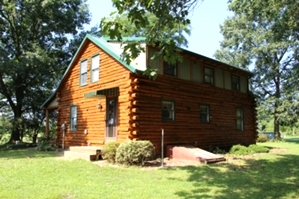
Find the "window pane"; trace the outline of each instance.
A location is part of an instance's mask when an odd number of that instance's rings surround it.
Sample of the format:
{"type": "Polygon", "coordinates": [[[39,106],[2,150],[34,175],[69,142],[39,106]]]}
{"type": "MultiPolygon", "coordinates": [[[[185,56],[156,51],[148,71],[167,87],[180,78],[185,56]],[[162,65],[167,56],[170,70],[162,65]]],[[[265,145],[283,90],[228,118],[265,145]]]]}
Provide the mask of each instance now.
{"type": "Polygon", "coordinates": [[[235,90],[240,90],[240,81],[239,77],[235,76],[232,76],[232,89],[235,90]]]}
{"type": "Polygon", "coordinates": [[[200,121],[203,122],[209,122],[210,115],[209,106],[205,105],[201,105],[200,108],[200,121]]]}
{"type": "Polygon", "coordinates": [[[92,70],[93,69],[99,68],[99,55],[92,57],[92,64],[91,62],[92,66],[92,70]]]}
{"type": "Polygon", "coordinates": [[[87,60],[83,61],[82,61],[80,65],[80,85],[83,85],[87,83],[87,60]]]}
{"type": "Polygon", "coordinates": [[[164,62],[164,74],[174,76],[176,76],[176,69],[177,71],[176,67],[177,68],[176,64],[169,64],[166,62],[164,62]]]}
{"type": "Polygon", "coordinates": [[[85,74],[81,74],[81,85],[82,85],[86,84],[87,80],[87,73],[83,73],[85,74]]]}
{"type": "Polygon", "coordinates": [[[174,107],[174,102],[166,101],[162,101],[162,119],[165,120],[174,120],[174,113],[175,115],[174,110],[175,112],[174,107]]]}
{"type": "Polygon", "coordinates": [[[205,68],[204,71],[204,79],[205,83],[208,83],[213,84],[214,82],[213,81],[214,77],[213,70],[209,68],[205,68]]]}
{"type": "Polygon", "coordinates": [[[70,123],[70,127],[72,131],[75,131],[77,127],[77,107],[76,105],[72,105],[71,107],[71,111],[70,116],[71,114],[70,123]]]}
{"type": "Polygon", "coordinates": [[[99,79],[99,55],[92,57],[91,64],[91,82],[97,82],[99,79]]]}
{"type": "Polygon", "coordinates": [[[236,122],[237,130],[243,131],[244,129],[244,125],[243,110],[241,109],[237,109],[236,112],[236,118],[237,118],[236,122]]]}
{"type": "Polygon", "coordinates": [[[92,72],[92,76],[91,79],[92,77],[92,82],[97,82],[99,79],[99,70],[97,69],[95,70],[93,70],[92,72]]]}
{"type": "Polygon", "coordinates": [[[86,60],[82,62],[81,63],[81,70],[80,68],[81,74],[83,73],[86,73],[87,71],[87,60],[86,60]]]}

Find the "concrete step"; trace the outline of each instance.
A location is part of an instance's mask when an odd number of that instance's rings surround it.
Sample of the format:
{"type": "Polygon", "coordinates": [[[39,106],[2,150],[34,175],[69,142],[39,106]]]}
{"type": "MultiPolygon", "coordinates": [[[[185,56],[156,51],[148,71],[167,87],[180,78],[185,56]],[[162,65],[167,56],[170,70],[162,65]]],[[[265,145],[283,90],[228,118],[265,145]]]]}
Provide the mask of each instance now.
{"type": "Polygon", "coordinates": [[[69,151],[74,151],[83,153],[94,154],[98,154],[96,153],[101,151],[101,147],[97,146],[70,146],[69,149],[69,151]]]}
{"type": "Polygon", "coordinates": [[[87,146],[73,146],[69,147],[69,150],[64,151],[64,157],[69,158],[80,159],[89,160],[87,161],[92,161],[99,160],[101,157],[101,147],[87,146]]]}
{"type": "Polygon", "coordinates": [[[182,159],[188,160],[199,161],[205,163],[209,163],[216,162],[225,161],[225,159],[224,157],[220,155],[214,154],[205,150],[192,146],[186,146],[168,145],[166,151],[167,149],[167,156],[171,158],[182,159]]]}

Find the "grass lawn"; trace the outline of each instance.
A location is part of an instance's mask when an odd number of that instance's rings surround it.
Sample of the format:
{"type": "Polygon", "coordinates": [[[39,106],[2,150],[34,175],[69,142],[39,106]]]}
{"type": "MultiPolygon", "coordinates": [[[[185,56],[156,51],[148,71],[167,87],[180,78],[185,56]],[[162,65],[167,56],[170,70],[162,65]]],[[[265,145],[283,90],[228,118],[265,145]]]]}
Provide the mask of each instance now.
{"type": "Polygon", "coordinates": [[[59,157],[56,153],[40,152],[33,149],[19,150],[8,150],[0,149],[0,198],[7,199],[74,199],[112,199],[129,198],[144,199],[157,199],[161,198],[170,199],[178,198],[183,199],[208,198],[225,199],[258,199],[299,198],[299,138],[291,138],[284,142],[271,142],[260,144],[273,148],[272,154],[258,154],[247,157],[235,158],[229,157],[226,162],[219,164],[151,169],[132,167],[100,166],[94,163],[82,160],[70,160],[59,157]]]}

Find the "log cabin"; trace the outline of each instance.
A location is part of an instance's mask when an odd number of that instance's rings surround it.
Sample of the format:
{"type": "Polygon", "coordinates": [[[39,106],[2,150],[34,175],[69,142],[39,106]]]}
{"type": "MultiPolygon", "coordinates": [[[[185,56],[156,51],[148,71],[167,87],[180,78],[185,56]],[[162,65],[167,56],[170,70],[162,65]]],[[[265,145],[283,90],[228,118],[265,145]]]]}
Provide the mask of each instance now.
{"type": "Polygon", "coordinates": [[[129,64],[121,59],[122,48],[120,43],[91,35],[86,35],[64,74],[55,92],[41,105],[46,112],[46,135],[49,130],[49,111],[54,108],[57,112],[57,143],[61,143],[62,137],[62,124],[66,123],[65,136],[65,146],[100,146],[112,141],[123,142],[127,140],[148,140],[153,143],[159,155],[161,148],[161,133],[163,128],[165,145],[189,144],[205,149],[229,147],[235,144],[249,145],[255,143],[257,136],[256,113],[256,101],[250,90],[250,80],[252,73],[248,71],[228,65],[201,55],[182,49],[181,53],[183,61],[176,64],[167,64],[162,58],[154,60],[150,58],[157,52],[156,48],[146,45],[143,38],[127,38],[127,42],[138,40],[147,50],[129,64]],[[146,66],[157,70],[157,79],[153,80],[142,74],[146,66]]]}

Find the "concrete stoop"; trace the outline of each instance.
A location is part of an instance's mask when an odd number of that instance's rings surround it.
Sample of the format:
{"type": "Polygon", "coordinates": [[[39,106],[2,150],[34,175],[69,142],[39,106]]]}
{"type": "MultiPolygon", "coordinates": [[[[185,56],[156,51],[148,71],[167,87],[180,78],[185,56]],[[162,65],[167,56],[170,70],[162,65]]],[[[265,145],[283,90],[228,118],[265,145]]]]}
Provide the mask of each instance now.
{"type": "Polygon", "coordinates": [[[101,157],[101,147],[89,146],[72,146],[68,148],[70,149],[64,151],[64,157],[68,158],[81,159],[87,160],[90,161],[95,161],[100,159],[101,157]]]}
{"type": "Polygon", "coordinates": [[[199,161],[203,163],[211,163],[216,162],[225,161],[225,158],[223,156],[215,154],[199,148],[192,146],[180,146],[170,145],[169,147],[168,145],[166,150],[167,154],[166,155],[171,158],[188,160],[199,161]]]}

